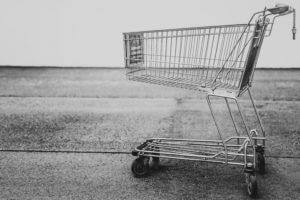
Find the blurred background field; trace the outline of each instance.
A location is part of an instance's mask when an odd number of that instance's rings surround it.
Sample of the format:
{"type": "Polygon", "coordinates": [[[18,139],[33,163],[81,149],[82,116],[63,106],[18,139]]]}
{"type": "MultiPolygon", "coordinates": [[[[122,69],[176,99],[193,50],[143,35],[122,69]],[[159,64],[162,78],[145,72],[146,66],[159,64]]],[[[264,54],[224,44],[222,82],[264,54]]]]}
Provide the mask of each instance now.
{"type": "MultiPolygon", "coordinates": [[[[20,68],[2,67],[0,70],[0,96],[6,97],[10,96],[15,97],[80,97],[103,98],[197,98],[202,95],[194,91],[185,90],[173,88],[168,88],[159,86],[127,81],[125,75],[125,69],[119,68],[39,68],[35,67],[29,68],[28,67],[20,68]]],[[[269,100],[298,101],[300,98],[300,69],[296,68],[292,69],[257,69],[255,75],[252,89],[254,98],[258,100],[269,100]]]]}
{"type": "MultiPolygon", "coordinates": [[[[0,68],[0,107],[1,111],[0,148],[6,149],[75,150],[104,151],[123,151],[128,152],[138,143],[147,138],[152,137],[207,138],[216,138],[217,133],[205,100],[203,93],[181,89],[171,88],[128,81],[126,79],[124,69],[78,68],[0,68]]],[[[255,74],[252,93],[265,126],[268,139],[268,155],[300,156],[299,148],[300,112],[300,69],[258,69],[255,74]]],[[[216,107],[218,120],[222,126],[223,134],[229,138],[234,132],[225,103],[219,99],[212,101],[216,107]]],[[[246,116],[246,120],[250,128],[256,128],[254,115],[247,96],[243,96],[242,103],[246,116]]],[[[237,117],[237,109],[233,106],[234,112],[237,117]]],[[[245,133],[241,127],[240,131],[245,133]]]]}

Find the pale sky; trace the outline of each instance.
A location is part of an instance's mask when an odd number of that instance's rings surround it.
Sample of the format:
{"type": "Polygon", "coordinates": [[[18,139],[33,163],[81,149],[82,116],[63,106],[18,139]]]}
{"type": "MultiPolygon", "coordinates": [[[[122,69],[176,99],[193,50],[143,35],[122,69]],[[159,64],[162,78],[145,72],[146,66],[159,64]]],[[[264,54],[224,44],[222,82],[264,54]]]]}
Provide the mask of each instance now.
{"type": "MultiPolygon", "coordinates": [[[[0,0],[0,65],[53,66],[88,66],[123,67],[123,49],[122,32],[171,28],[194,27],[201,26],[246,23],[254,12],[262,10],[265,6],[272,7],[279,2],[290,5],[298,10],[300,15],[300,0],[284,0],[280,1],[268,0],[169,0],[0,0]]],[[[296,35],[297,39],[292,41],[292,15],[288,15],[279,18],[276,22],[271,37],[265,38],[258,63],[258,67],[300,67],[300,34],[296,35]]]]}

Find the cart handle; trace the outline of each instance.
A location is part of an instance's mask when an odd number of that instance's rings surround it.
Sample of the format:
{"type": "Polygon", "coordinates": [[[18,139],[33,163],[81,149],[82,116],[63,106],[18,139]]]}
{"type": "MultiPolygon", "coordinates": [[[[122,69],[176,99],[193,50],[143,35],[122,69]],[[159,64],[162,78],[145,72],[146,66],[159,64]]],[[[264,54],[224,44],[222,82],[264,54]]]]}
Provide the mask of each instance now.
{"type": "Polygon", "coordinates": [[[294,8],[291,7],[287,5],[283,4],[276,4],[274,8],[270,8],[266,10],[270,11],[273,14],[277,14],[284,15],[288,14],[294,11],[294,8]]]}
{"type": "Polygon", "coordinates": [[[296,24],[295,26],[296,20],[296,11],[293,7],[283,4],[276,4],[274,8],[271,8],[267,9],[270,13],[274,15],[277,14],[280,16],[282,16],[293,13],[293,25],[292,32],[294,41],[296,37],[296,24]]]}

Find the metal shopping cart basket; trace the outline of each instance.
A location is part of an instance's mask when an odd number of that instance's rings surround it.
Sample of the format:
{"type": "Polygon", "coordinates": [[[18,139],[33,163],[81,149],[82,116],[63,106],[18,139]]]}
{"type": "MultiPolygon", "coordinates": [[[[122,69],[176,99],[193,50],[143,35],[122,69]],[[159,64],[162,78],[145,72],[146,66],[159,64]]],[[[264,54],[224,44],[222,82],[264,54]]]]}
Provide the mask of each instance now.
{"type": "Polygon", "coordinates": [[[149,174],[149,161],[154,167],[158,166],[159,158],[165,158],[211,162],[244,166],[248,194],[252,197],[256,196],[258,188],[255,172],[265,173],[265,161],[264,154],[266,137],[262,123],[255,106],[250,90],[253,75],[264,37],[270,35],[276,18],[293,12],[294,24],[292,31],[294,40],[296,31],[295,24],[295,9],[285,5],[277,5],[273,8],[266,8],[260,12],[254,13],[250,20],[247,24],[241,24],[188,28],[147,31],[124,33],[124,43],[126,74],[129,80],[144,82],[174,87],[178,87],[205,92],[208,105],[219,136],[219,140],[201,140],[185,139],[155,138],[149,139],[133,150],[132,154],[139,157],[132,163],[131,170],[137,178],[149,174]],[[236,132],[235,136],[224,138],[220,127],[216,119],[210,97],[224,98],[236,132]],[[238,100],[246,91],[249,95],[260,130],[250,129],[247,125],[238,100]],[[243,135],[239,132],[238,124],[234,119],[229,100],[235,102],[242,124],[247,132],[243,135]]]}

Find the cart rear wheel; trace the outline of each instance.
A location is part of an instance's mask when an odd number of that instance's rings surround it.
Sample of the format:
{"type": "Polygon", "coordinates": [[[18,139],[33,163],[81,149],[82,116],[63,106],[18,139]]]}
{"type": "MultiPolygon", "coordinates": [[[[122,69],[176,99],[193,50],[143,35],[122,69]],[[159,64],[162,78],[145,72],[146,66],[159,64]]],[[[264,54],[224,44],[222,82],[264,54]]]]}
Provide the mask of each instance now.
{"type": "Polygon", "coordinates": [[[149,158],[144,157],[140,157],[136,159],[132,162],[131,169],[132,173],[133,171],[134,176],[138,178],[141,177],[142,177],[148,174],[149,172],[149,158]]]}
{"type": "Polygon", "coordinates": [[[253,197],[257,197],[258,189],[258,187],[256,177],[254,174],[247,174],[248,178],[247,185],[247,191],[250,197],[255,198],[253,197]]]}
{"type": "Polygon", "coordinates": [[[257,164],[257,169],[260,174],[264,174],[265,172],[265,158],[263,154],[259,152],[257,152],[257,162],[256,160],[257,164]]]}

